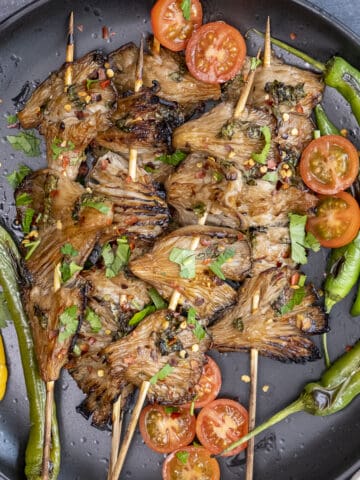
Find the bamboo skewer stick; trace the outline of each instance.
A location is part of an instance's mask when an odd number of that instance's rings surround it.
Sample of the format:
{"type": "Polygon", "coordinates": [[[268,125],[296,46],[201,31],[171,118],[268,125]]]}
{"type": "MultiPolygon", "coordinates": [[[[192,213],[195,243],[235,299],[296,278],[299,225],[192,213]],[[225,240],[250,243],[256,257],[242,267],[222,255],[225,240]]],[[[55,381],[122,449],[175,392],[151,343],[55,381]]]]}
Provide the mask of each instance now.
{"type": "Polygon", "coordinates": [[[161,45],[158,39],[157,39],[154,34],[153,44],[152,47],[152,51],[155,56],[159,56],[160,54],[161,45]]]}
{"type": "MultiPolygon", "coordinates": [[[[45,414],[44,429],[43,448],[42,469],[41,476],[42,480],[49,480],[49,466],[51,442],[52,419],[54,398],[54,389],[55,381],[46,381],[46,393],[45,414]]],[[[66,92],[72,83],[73,78],[72,65],[74,58],[74,15],[71,11],[69,18],[68,34],[67,38],[66,55],[66,67],[64,75],[64,91],[66,92]]]]}
{"type": "MultiPolygon", "coordinates": [[[[249,409],[249,429],[250,431],[254,429],[256,421],[257,393],[258,369],[258,349],[252,348],[250,352],[250,374],[251,382],[250,386],[249,409]]],[[[254,464],[254,452],[255,442],[253,437],[248,443],[247,449],[246,466],[246,480],[253,480],[254,464]]],[[[271,49],[270,26],[270,17],[267,17],[265,39],[264,46],[263,67],[268,68],[271,64],[271,49]]],[[[252,311],[255,312],[258,308],[260,296],[259,291],[254,295],[253,300],[252,311]]]]}

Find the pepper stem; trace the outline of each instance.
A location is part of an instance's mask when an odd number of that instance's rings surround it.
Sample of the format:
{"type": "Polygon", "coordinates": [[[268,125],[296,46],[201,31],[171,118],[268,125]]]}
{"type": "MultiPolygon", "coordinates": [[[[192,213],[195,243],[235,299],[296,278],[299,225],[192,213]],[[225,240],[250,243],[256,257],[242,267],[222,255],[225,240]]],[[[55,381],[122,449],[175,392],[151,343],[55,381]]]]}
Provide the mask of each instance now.
{"type": "Polygon", "coordinates": [[[278,423],[287,417],[297,412],[304,410],[304,403],[301,397],[289,405],[279,412],[274,415],[269,419],[244,436],[242,438],[231,444],[224,450],[219,455],[223,455],[227,453],[236,448],[245,442],[249,440],[270,427],[278,423]]]}
{"type": "MultiPolygon", "coordinates": [[[[326,68],[325,64],[318,61],[301,51],[275,38],[271,37],[271,42],[275,45],[292,54],[306,62],[322,72],[325,72],[326,68]]],[[[264,37],[263,33],[255,29],[251,29],[258,35],[264,37]]]]}

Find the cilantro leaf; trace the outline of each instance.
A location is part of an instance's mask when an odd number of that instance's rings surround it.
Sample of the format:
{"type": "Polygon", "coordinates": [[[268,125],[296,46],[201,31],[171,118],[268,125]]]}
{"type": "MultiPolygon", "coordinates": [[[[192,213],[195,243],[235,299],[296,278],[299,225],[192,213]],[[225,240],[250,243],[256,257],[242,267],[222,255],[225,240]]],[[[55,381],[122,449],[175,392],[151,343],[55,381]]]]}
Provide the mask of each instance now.
{"type": "Polygon", "coordinates": [[[63,312],[59,317],[60,325],[62,327],[57,340],[61,343],[76,333],[78,325],[78,308],[75,304],[71,306],[66,308],[63,312]]]}
{"type": "Polygon", "coordinates": [[[23,217],[22,218],[22,229],[25,234],[29,233],[32,222],[35,212],[35,210],[31,208],[27,208],[24,213],[23,217]]]}
{"type": "Polygon", "coordinates": [[[305,234],[305,227],[307,219],[307,215],[300,215],[289,213],[290,224],[289,229],[290,229],[291,247],[291,257],[294,262],[301,264],[307,264],[306,249],[307,248],[311,249],[316,252],[320,249],[320,244],[316,239],[311,233],[305,234]]]}
{"type": "Polygon", "coordinates": [[[205,337],[206,333],[204,329],[201,325],[196,319],[196,310],[192,307],[188,310],[187,317],[187,323],[191,325],[194,325],[195,327],[193,331],[194,334],[200,342],[204,337],[205,337]]]}
{"type": "Polygon", "coordinates": [[[253,160],[259,163],[264,164],[266,163],[267,157],[269,153],[271,145],[271,132],[269,127],[267,126],[262,126],[260,129],[265,141],[265,145],[260,153],[253,153],[251,156],[253,160]]]}
{"type": "Polygon", "coordinates": [[[150,288],[148,291],[149,296],[151,299],[157,310],[164,309],[167,307],[167,304],[156,289],[154,288],[150,288]]]}
{"type": "Polygon", "coordinates": [[[61,253],[65,255],[74,256],[78,255],[79,252],[75,249],[73,247],[70,243],[65,243],[61,248],[61,253]]]}
{"type": "Polygon", "coordinates": [[[155,385],[160,379],[160,381],[165,379],[169,374],[171,374],[174,369],[175,368],[168,364],[165,364],[158,372],[151,377],[150,382],[151,385],[155,385]]]}
{"type": "Polygon", "coordinates": [[[300,304],[304,298],[306,294],[306,290],[304,286],[300,286],[299,288],[295,289],[293,294],[290,300],[285,305],[281,307],[280,312],[281,314],[285,314],[293,310],[294,307],[300,304]]]}
{"type": "Polygon", "coordinates": [[[130,319],[128,323],[131,326],[137,325],[139,323],[146,317],[157,310],[155,306],[156,305],[149,305],[145,307],[145,308],[138,312],[133,315],[130,319]]]}
{"type": "Polygon", "coordinates": [[[191,16],[191,0],[182,0],[181,5],[181,9],[183,13],[183,18],[184,16],[185,20],[189,21],[191,16]]]}
{"type": "Polygon", "coordinates": [[[278,173],[274,171],[272,172],[268,172],[264,175],[261,178],[261,179],[272,183],[276,183],[278,180],[278,173]]]}
{"type": "Polygon", "coordinates": [[[109,213],[110,209],[110,207],[103,202],[101,202],[89,199],[90,198],[87,198],[83,200],[81,204],[84,207],[88,207],[93,208],[97,210],[101,213],[105,215],[109,213]]]}
{"type": "Polygon", "coordinates": [[[7,123],[10,127],[10,125],[15,125],[18,121],[17,115],[16,114],[14,115],[9,115],[6,117],[7,123]]]}
{"type": "Polygon", "coordinates": [[[73,151],[75,147],[75,144],[71,141],[70,140],[66,141],[56,137],[53,141],[51,145],[51,149],[53,154],[53,159],[56,160],[58,159],[60,155],[66,152],[73,151]]]}
{"type": "Polygon", "coordinates": [[[23,180],[28,174],[32,172],[32,171],[28,166],[24,165],[20,165],[19,168],[6,176],[8,182],[14,189],[18,187],[23,180]]]}
{"type": "Polygon", "coordinates": [[[88,307],[86,309],[85,316],[85,320],[89,323],[91,328],[93,332],[97,333],[102,329],[102,325],[100,317],[97,315],[95,311],[88,307]]]}
{"type": "Polygon", "coordinates": [[[106,244],[103,248],[101,253],[106,269],[105,274],[107,278],[112,278],[116,276],[127,264],[130,258],[131,251],[126,237],[121,237],[123,238],[117,239],[117,248],[115,253],[110,245],[106,244]]]}
{"type": "Polygon", "coordinates": [[[155,158],[156,161],[160,161],[166,164],[176,166],[180,163],[186,158],[187,154],[179,150],[177,150],[172,154],[164,154],[159,156],[155,158]]]}
{"type": "Polygon", "coordinates": [[[176,456],[179,461],[183,464],[185,465],[187,463],[189,455],[189,452],[185,451],[178,451],[177,453],[176,451],[176,456]]]}
{"type": "Polygon", "coordinates": [[[221,269],[221,268],[224,263],[235,255],[235,250],[231,248],[226,248],[225,251],[220,254],[216,260],[209,265],[209,269],[222,280],[225,280],[225,276],[221,269]]]}
{"type": "Polygon", "coordinates": [[[252,71],[256,70],[256,69],[262,62],[261,60],[255,57],[252,57],[250,63],[250,70],[252,71]]]}
{"type": "Polygon", "coordinates": [[[30,157],[35,157],[40,156],[40,139],[36,137],[33,133],[29,132],[21,132],[17,135],[9,135],[5,137],[15,150],[21,151],[26,155],[30,157]]]}
{"type": "Polygon", "coordinates": [[[169,260],[176,263],[180,266],[180,277],[190,279],[195,278],[196,272],[195,252],[191,250],[178,248],[179,247],[174,247],[171,251],[169,256],[169,260]]]}
{"type": "Polygon", "coordinates": [[[11,320],[11,316],[9,311],[7,305],[4,294],[3,292],[0,292],[0,329],[6,327],[7,325],[7,321],[11,320]]]}
{"type": "Polygon", "coordinates": [[[175,412],[178,412],[179,410],[179,408],[174,406],[164,406],[164,409],[165,413],[169,415],[175,412]]]}
{"type": "Polygon", "coordinates": [[[71,261],[70,263],[66,262],[63,262],[60,267],[60,269],[62,281],[64,283],[71,279],[75,273],[80,271],[84,268],[75,263],[75,262],[71,261]]]}
{"type": "Polygon", "coordinates": [[[17,207],[21,206],[25,206],[30,204],[31,202],[32,204],[32,198],[28,193],[24,192],[22,193],[21,193],[16,196],[15,203],[17,207]]]}
{"type": "Polygon", "coordinates": [[[305,247],[310,249],[315,252],[319,251],[321,247],[320,243],[318,241],[314,235],[310,232],[308,232],[305,237],[305,247]]]}

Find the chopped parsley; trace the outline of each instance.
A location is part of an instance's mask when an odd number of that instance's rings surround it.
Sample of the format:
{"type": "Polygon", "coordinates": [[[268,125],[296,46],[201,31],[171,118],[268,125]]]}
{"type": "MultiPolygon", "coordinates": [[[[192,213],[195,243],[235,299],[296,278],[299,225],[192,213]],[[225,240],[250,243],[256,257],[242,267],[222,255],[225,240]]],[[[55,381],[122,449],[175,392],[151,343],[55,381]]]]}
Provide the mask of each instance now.
{"type": "Polygon", "coordinates": [[[5,137],[15,150],[21,151],[26,155],[30,157],[35,157],[40,156],[40,139],[36,137],[34,133],[30,132],[21,132],[17,135],[9,135],[5,137]]]}
{"type": "Polygon", "coordinates": [[[176,453],[176,457],[181,463],[185,465],[187,463],[189,455],[189,452],[185,451],[179,451],[177,452],[176,453]]]}
{"type": "Polygon", "coordinates": [[[294,262],[301,264],[307,264],[306,247],[316,252],[320,249],[320,245],[314,236],[310,233],[305,234],[305,227],[307,219],[307,215],[301,215],[289,213],[290,224],[289,227],[290,232],[291,244],[291,257],[294,262]]]}
{"type": "Polygon", "coordinates": [[[271,144],[271,132],[269,127],[267,126],[262,126],[260,129],[265,141],[265,145],[260,153],[254,153],[251,155],[252,159],[258,163],[263,164],[265,164],[270,150],[271,144]]]}
{"type": "Polygon", "coordinates": [[[65,243],[61,248],[61,253],[65,255],[74,256],[78,255],[78,251],[75,249],[74,248],[70,243],[65,243]]]}
{"type": "Polygon", "coordinates": [[[63,262],[60,267],[61,277],[63,283],[67,282],[68,280],[72,278],[75,273],[80,271],[84,268],[75,263],[75,262],[71,261],[70,263],[66,262],[63,262]]]}
{"type": "Polygon", "coordinates": [[[230,259],[235,256],[235,250],[231,248],[226,248],[225,251],[220,254],[216,260],[209,265],[209,269],[222,280],[225,280],[225,276],[221,269],[222,265],[230,259]]]}
{"type": "Polygon", "coordinates": [[[51,149],[53,154],[53,159],[56,160],[58,159],[60,155],[66,152],[73,151],[75,147],[75,145],[72,141],[60,140],[62,139],[56,137],[53,141],[51,145],[51,149]]]}
{"type": "Polygon", "coordinates": [[[19,168],[6,176],[8,182],[14,189],[18,187],[26,176],[33,171],[28,166],[24,165],[20,165],[19,168]]]}
{"type": "Polygon", "coordinates": [[[130,258],[130,247],[126,237],[122,237],[117,239],[117,246],[115,254],[110,244],[106,244],[103,248],[101,253],[106,269],[105,274],[107,278],[112,278],[116,276],[127,264],[130,258]]]}
{"type": "Polygon", "coordinates": [[[22,229],[25,234],[29,233],[33,219],[33,218],[35,214],[35,210],[31,208],[27,208],[24,213],[22,219],[22,229]]]}
{"type": "Polygon", "coordinates": [[[86,309],[85,315],[85,319],[90,325],[92,331],[96,333],[98,333],[102,328],[102,326],[100,318],[96,313],[95,311],[88,307],[86,309]]]}
{"type": "Polygon", "coordinates": [[[172,154],[164,154],[159,156],[155,158],[155,161],[160,161],[166,164],[173,165],[171,166],[176,166],[180,163],[186,158],[187,154],[179,150],[177,150],[172,154]]]}
{"type": "Polygon", "coordinates": [[[171,374],[174,369],[170,364],[165,364],[158,372],[151,377],[150,382],[151,385],[155,385],[160,379],[160,381],[164,380],[167,376],[171,374]]]}
{"type": "Polygon", "coordinates": [[[28,193],[24,192],[25,193],[21,193],[16,196],[15,203],[17,207],[22,206],[26,206],[32,203],[32,198],[28,193]]]}
{"type": "Polygon", "coordinates": [[[183,17],[186,19],[184,20],[190,21],[191,13],[191,0],[182,0],[181,4],[181,8],[183,15],[183,17]]]}
{"type": "Polygon", "coordinates": [[[75,304],[71,306],[66,308],[63,312],[59,317],[60,325],[62,327],[57,340],[61,343],[76,333],[78,325],[78,308],[75,304]]]}
{"type": "Polygon", "coordinates": [[[178,248],[179,247],[174,247],[171,251],[169,256],[169,260],[176,263],[180,266],[180,277],[183,278],[190,279],[195,278],[196,272],[195,252],[191,250],[178,248]]]}
{"type": "Polygon", "coordinates": [[[188,310],[187,317],[187,323],[194,326],[195,327],[193,331],[194,334],[200,342],[206,335],[206,333],[204,329],[201,325],[196,319],[196,310],[192,307],[188,310]]]}

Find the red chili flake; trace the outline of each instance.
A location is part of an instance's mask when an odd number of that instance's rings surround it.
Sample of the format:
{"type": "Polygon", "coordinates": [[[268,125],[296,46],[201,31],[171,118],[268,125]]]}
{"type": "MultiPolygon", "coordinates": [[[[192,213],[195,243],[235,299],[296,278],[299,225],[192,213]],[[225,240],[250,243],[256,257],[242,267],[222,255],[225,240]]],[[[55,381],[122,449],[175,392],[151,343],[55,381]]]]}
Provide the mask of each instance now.
{"type": "Polygon", "coordinates": [[[175,419],[180,417],[181,415],[181,413],[179,412],[172,412],[170,416],[172,419],[175,419]]]}
{"type": "Polygon", "coordinates": [[[352,350],[353,346],[348,345],[345,347],[345,351],[348,352],[352,350]]]}
{"type": "Polygon", "coordinates": [[[107,26],[103,26],[102,29],[102,38],[106,40],[109,38],[109,31],[107,26]]]}
{"type": "Polygon", "coordinates": [[[132,252],[135,248],[135,243],[134,241],[130,241],[129,246],[129,247],[132,252]]]}
{"type": "Polygon", "coordinates": [[[207,173],[203,170],[199,172],[198,171],[195,175],[195,178],[200,179],[205,178],[206,174],[207,173]]]}
{"type": "Polygon", "coordinates": [[[209,258],[205,259],[204,259],[202,263],[206,265],[210,264],[211,263],[211,259],[209,258]]]}
{"type": "Polygon", "coordinates": [[[90,337],[88,340],[89,344],[92,345],[96,342],[96,338],[94,337],[90,337]]]}
{"type": "Polygon", "coordinates": [[[295,32],[291,32],[290,34],[290,38],[291,40],[295,40],[297,38],[297,34],[295,32]]]}
{"type": "Polygon", "coordinates": [[[244,235],[242,233],[238,233],[237,238],[237,239],[241,241],[242,240],[244,239],[244,235]]]}
{"type": "Polygon", "coordinates": [[[79,24],[78,26],[77,24],[77,29],[81,32],[83,32],[84,26],[83,28],[83,24],[79,24]]]}
{"type": "Polygon", "coordinates": [[[89,351],[89,345],[85,343],[82,343],[79,348],[80,348],[81,351],[86,353],[87,352],[89,351]]]}
{"type": "Polygon", "coordinates": [[[69,166],[70,162],[70,160],[68,156],[63,156],[62,161],[62,168],[65,169],[69,166]]]}
{"type": "Polygon", "coordinates": [[[301,104],[297,104],[295,108],[297,112],[297,113],[301,114],[305,113],[304,112],[303,108],[301,104]]]}
{"type": "Polygon", "coordinates": [[[55,189],[53,190],[51,190],[49,194],[51,198],[54,198],[59,195],[59,190],[55,189]]]}
{"type": "Polygon", "coordinates": [[[110,84],[110,80],[108,79],[100,82],[100,87],[103,89],[107,88],[110,84]]]}
{"type": "Polygon", "coordinates": [[[299,279],[300,279],[300,275],[299,272],[297,272],[293,274],[290,279],[290,284],[291,286],[298,285],[299,279]]]}
{"type": "Polygon", "coordinates": [[[128,175],[125,180],[127,183],[131,183],[132,181],[132,180],[131,176],[128,175]]]}

